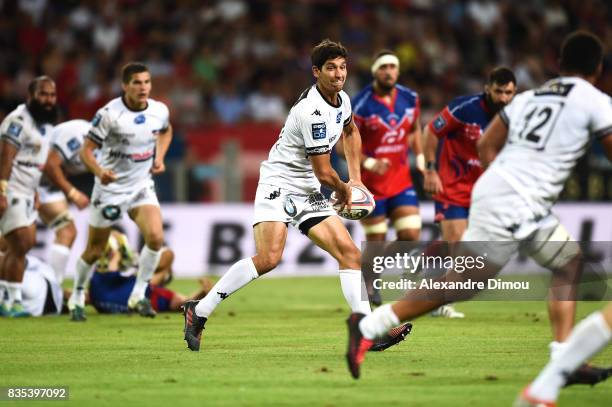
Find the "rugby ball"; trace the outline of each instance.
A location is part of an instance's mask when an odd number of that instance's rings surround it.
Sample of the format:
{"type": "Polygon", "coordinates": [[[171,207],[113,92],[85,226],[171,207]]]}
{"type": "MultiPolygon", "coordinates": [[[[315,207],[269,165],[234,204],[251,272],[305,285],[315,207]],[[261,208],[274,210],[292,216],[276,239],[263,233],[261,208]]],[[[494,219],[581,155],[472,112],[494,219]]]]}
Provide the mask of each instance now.
{"type": "Polygon", "coordinates": [[[373,195],[365,188],[359,185],[350,187],[352,188],[351,198],[352,202],[350,212],[346,207],[340,212],[340,205],[335,204],[337,200],[335,192],[331,193],[330,202],[338,214],[340,216],[346,219],[353,220],[359,220],[364,218],[370,214],[375,208],[375,201],[373,195]]]}

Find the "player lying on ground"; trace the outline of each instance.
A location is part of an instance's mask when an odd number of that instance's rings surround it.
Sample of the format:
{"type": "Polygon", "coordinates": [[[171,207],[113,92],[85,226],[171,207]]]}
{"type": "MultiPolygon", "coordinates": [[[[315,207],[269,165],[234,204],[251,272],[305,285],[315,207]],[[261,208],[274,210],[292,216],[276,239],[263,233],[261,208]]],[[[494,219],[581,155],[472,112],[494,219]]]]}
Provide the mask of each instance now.
{"type": "MultiPolygon", "coordinates": [[[[116,230],[112,230],[106,247],[102,256],[98,261],[89,286],[89,301],[99,313],[129,313],[128,301],[136,280],[134,272],[138,265],[136,256],[130,247],[126,236],[116,230]]],[[[188,296],[170,290],[164,287],[173,279],[172,266],[174,259],[173,251],[163,246],[159,263],[145,292],[146,298],[150,300],[153,309],[157,312],[178,311],[187,300],[198,300],[204,297],[212,287],[212,282],[205,277],[199,281],[201,287],[198,291],[188,296]]]]}
{"type": "Polygon", "coordinates": [[[67,177],[88,172],[79,157],[80,148],[91,125],[86,120],[72,120],[56,125],[51,134],[51,146],[44,170],[45,174],[38,189],[40,200],[39,217],[55,235],[55,239],[49,250],[48,261],[55,271],[57,279],[61,284],[66,272],[66,267],[70,254],[70,250],[77,234],[72,215],[69,210],[69,202],[74,203],[80,211],[89,205],[89,198],[72,184],[67,177]]]}
{"type": "MultiPolygon", "coordinates": [[[[494,277],[518,250],[554,272],[549,297],[560,300],[574,300],[582,264],[580,249],[551,211],[577,161],[586,151],[594,138],[600,141],[609,159],[612,160],[612,107],[609,97],[593,86],[602,69],[603,48],[598,38],[589,33],[577,32],[565,39],[561,52],[561,77],[551,80],[538,89],[525,92],[518,96],[496,116],[478,144],[480,159],[484,167],[490,166],[474,185],[468,227],[463,237],[459,255],[477,256],[488,252],[487,267],[481,270],[471,270],[461,273],[450,270],[438,280],[444,282],[473,280],[478,281],[494,277]]],[[[453,300],[465,300],[474,295],[475,291],[446,292],[441,290],[416,289],[407,292],[404,300],[382,306],[368,316],[353,312],[348,321],[349,329],[348,365],[353,377],[358,378],[365,353],[376,339],[401,321],[409,321],[453,300]]],[[[574,322],[573,306],[571,314],[551,315],[553,330],[574,322]]],[[[559,343],[557,352],[568,345],[559,343]]]]}
{"type": "MultiPolygon", "coordinates": [[[[360,134],[353,121],[350,99],[343,89],[347,74],[347,51],[342,45],[325,39],[314,48],[311,55],[312,71],[317,83],[305,90],[291,109],[278,140],[271,149],[268,159],[262,163],[259,182],[255,200],[254,231],[256,254],[233,264],[212,289],[212,293],[199,302],[187,302],[185,309],[184,337],[190,350],[199,351],[202,331],[210,315],[221,301],[252,281],[274,269],[280,262],[286,241],[288,224],[296,227],[305,235],[337,260],[342,292],[352,312],[370,313],[370,303],[362,298],[361,254],[344,225],[320,190],[322,184],[335,191],[341,211],[351,200],[351,184],[362,185],[359,167],[361,150],[360,134]],[[342,137],[351,183],[344,183],[331,166],[330,153],[334,146],[342,137]]],[[[410,330],[410,324],[404,324],[400,330],[384,337],[376,346],[381,349],[400,342],[410,330]]]]}
{"type": "MultiPolygon", "coordinates": [[[[58,282],[53,269],[41,260],[34,256],[30,255],[26,255],[25,264],[25,269],[22,284],[22,298],[23,314],[16,314],[11,311],[7,304],[8,298],[5,285],[0,282],[0,316],[5,317],[16,317],[31,316],[56,315],[61,312],[64,298],[60,282],[58,282]]],[[[0,235],[0,262],[3,260],[7,246],[6,242],[0,235]]]]}

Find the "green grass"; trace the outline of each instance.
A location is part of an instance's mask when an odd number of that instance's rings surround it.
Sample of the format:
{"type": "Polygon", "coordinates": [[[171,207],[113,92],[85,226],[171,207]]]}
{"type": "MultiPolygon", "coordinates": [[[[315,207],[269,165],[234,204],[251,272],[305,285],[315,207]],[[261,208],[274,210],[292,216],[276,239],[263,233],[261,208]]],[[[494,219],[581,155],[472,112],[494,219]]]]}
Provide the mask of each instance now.
{"type": "MultiPolygon", "coordinates": [[[[344,320],[348,313],[336,278],[295,278],[291,279],[263,279],[242,290],[220,305],[207,325],[200,353],[188,352],[182,337],[182,314],[159,315],[154,321],[127,315],[102,316],[89,309],[89,319],[85,324],[70,323],[67,316],[17,320],[0,319],[0,386],[35,386],[64,385],[70,387],[70,406],[163,406],[256,405],[353,406],[362,405],[471,406],[510,405],[518,391],[531,380],[547,361],[550,336],[544,302],[475,302],[459,304],[458,308],[466,313],[466,320],[447,320],[425,317],[415,321],[412,335],[400,345],[382,353],[369,354],[362,368],[362,378],[356,382],[349,376],[344,359],[346,332],[344,320]]],[[[593,388],[577,385],[562,391],[561,406],[610,405],[612,397],[611,381],[593,388]]],[[[603,303],[579,303],[578,319],[601,307],[603,303]]],[[[193,291],[196,282],[179,279],[171,287],[182,292],[193,291]]],[[[608,365],[612,359],[612,349],[608,349],[594,360],[608,365]]],[[[44,401],[28,404],[47,405],[44,401]]],[[[24,407],[27,402],[13,403],[24,407]]]]}

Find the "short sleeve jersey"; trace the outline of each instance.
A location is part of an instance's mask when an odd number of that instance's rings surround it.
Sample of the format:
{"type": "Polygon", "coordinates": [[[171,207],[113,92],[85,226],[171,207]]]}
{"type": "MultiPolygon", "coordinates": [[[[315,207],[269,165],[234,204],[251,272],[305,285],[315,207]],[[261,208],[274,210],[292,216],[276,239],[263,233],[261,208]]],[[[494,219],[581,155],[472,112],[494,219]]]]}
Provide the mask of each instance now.
{"type": "Polygon", "coordinates": [[[308,194],[319,191],[321,186],[313,171],[309,157],[314,155],[329,154],[341,136],[344,127],[350,124],[352,119],[352,113],[350,99],[344,91],[340,91],[338,95],[338,105],[334,106],[324,98],[317,87],[313,85],[302,93],[295,104],[291,109],[277,141],[272,147],[267,160],[261,164],[259,183],[275,186],[299,193],[308,194]]]}
{"type": "Polygon", "coordinates": [[[52,133],[51,146],[59,155],[62,159],[64,168],[69,175],[74,175],[83,173],[88,171],[81,161],[79,153],[85,137],[90,129],[91,125],[88,121],[78,119],[68,121],[55,126],[52,133]]]}
{"type": "Polygon", "coordinates": [[[130,193],[151,178],[150,171],[155,153],[155,148],[158,134],[166,130],[169,125],[169,111],[165,104],[149,98],[146,108],[139,110],[132,110],[125,104],[124,99],[120,97],[112,100],[99,110],[93,118],[91,127],[87,137],[100,146],[101,150],[99,164],[102,168],[114,170],[118,180],[103,186],[99,179],[95,180],[96,186],[101,192],[118,193],[130,193]]]}
{"type": "Polygon", "coordinates": [[[14,145],[18,150],[13,163],[8,186],[8,192],[15,195],[28,196],[34,195],[42,175],[42,170],[47,159],[53,126],[49,124],[38,125],[29,113],[25,104],[21,104],[4,119],[0,126],[0,137],[5,141],[14,145]]]}
{"type": "Polygon", "coordinates": [[[612,134],[612,107],[611,98],[580,77],[560,77],[547,82],[540,88],[528,91],[516,96],[513,101],[500,112],[500,117],[508,127],[508,137],[505,145],[490,167],[492,171],[497,171],[533,209],[536,215],[545,216],[558,198],[573,168],[589,147],[592,141],[612,134]]]}
{"type": "Polygon", "coordinates": [[[438,172],[443,186],[443,191],[435,195],[432,199],[442,203],[466,207],[470,207],[472,187],[483,171],[479,158],[477,148],[477,143],[491,120],[493,115],[486,106],[484,93],[472,95],[461,96],[451,101],[428,125],[428,129],[439,138],[437,157],[438,172]]]}
{"type": "Polygon", "coordinates": [[[368,157],[388,159],[391,164],[387,172],[382,176],[362,168],[362,181],[374,195],[376,199],[384,199],[397,195],[412,185],[408,155],[408,143],[410,133],[420,114],[420,104],[418,94],[410,89],[400,85],[395,86],[390,104],[386,103],[384,99],[376,95],[372,85],[368,85],[353,99],[355,125],[359,128],[362,141],[362,151],[368,157]]]}

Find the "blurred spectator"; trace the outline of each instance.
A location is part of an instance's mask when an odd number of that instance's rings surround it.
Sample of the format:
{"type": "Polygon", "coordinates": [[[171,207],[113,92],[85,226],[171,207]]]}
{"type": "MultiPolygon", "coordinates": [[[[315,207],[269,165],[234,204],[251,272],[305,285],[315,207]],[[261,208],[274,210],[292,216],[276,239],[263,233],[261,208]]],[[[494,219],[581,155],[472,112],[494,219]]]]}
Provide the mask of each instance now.
{"type": "Polygon", "coordinates": [[[244,99],[238,94],[235,84],[230,81],[223,81],[220,86],[220,88],[214,95],[212,99],[212,105],[214,112],[223,123],[228,124],[235,124],[242,120],[245,112],[246,106],[244,99]]]}
{"type": "Polygon", "coordinates": [[[287,112],[283,99],[278,94],[274,92],[273,84],[271,79],[265,78],[260,81],[258,89],[247,97],[246,104],[246,113],[248,117],[258,122],[274,122],[280,124],[284,122],[287,112]]]}

